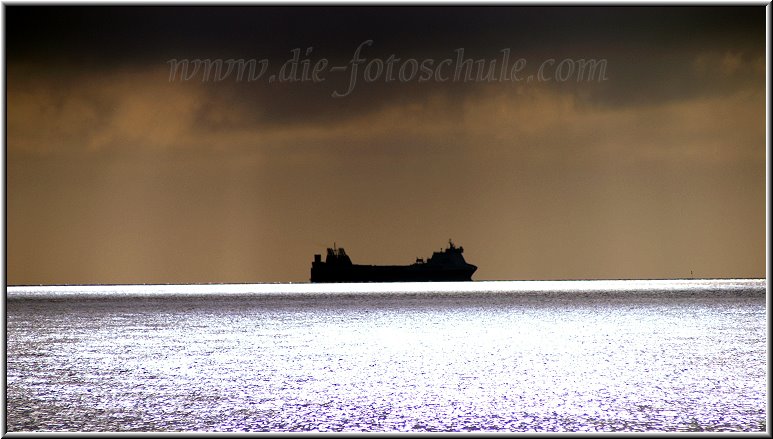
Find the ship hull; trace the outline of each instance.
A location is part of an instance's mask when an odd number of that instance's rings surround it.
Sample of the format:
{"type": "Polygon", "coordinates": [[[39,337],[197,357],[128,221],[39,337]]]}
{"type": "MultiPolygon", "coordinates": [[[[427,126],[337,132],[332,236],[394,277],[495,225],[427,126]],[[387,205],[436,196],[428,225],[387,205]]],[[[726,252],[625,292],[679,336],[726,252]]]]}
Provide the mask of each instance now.
{"type": "Polygon", "coordinates": [[[318,283],[347,282],[415,282],[448,281],[470,281],[476,267],[471,265],[464,267],[442,268],[416,264],[407,266],[386,266],[364,265],[334,266],[327,266],[323,265],[312,267],[311,274],[311,282],[318,283]]]}

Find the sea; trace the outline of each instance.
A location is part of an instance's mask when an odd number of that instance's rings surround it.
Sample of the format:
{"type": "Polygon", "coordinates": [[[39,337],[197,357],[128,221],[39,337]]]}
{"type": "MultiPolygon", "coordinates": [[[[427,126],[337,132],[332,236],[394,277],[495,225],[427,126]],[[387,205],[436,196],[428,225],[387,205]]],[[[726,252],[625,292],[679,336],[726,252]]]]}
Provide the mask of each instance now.
{"type": "Polygon", "coordinates": [[[8,432],[494,432],[767,432],[769,411],[767,283],[765,279],[461,282],[457,283],[170,285],[6,287],[6,428],[8,432]]]}

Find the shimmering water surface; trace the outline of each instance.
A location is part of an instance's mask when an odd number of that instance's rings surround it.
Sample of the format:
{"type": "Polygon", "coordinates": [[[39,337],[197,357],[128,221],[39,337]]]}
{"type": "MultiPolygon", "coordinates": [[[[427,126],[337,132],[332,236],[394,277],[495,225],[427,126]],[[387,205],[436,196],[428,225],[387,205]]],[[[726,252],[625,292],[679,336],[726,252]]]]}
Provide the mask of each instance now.
{"type": "Polygon", "coordinates": [[[687,281],[476,282],[457,284],[261,285],[45,287],[8,287],[7,292],[7,427],[9,431],[609,431],[765,431],[767,412],[766,284],[764,280],[699,280],[687,281]]]}

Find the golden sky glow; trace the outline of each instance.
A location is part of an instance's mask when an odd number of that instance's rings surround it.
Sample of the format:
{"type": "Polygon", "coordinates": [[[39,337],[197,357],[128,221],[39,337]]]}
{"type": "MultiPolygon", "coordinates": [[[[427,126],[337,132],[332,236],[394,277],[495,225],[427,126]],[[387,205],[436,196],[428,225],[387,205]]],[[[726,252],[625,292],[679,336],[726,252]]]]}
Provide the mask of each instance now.
{"type": "Polygon", "coordinates": [[[309,25],[300,33],[278,31],[277,16],[301,25],[320,12],[286,8],[260,9],[212,14],[193,8],[169,23],[167,13],[149,7],[122,19],[108,11],[74,10],[61,19],[83,16],[80,30],[70,29],[42,8],[7,7],[7,279],[9,284],[260,282],[307,282],[312,256],[335,243],[346,248],[355,263],[407,264],[443,246],[450,237],[465,247],[468,262],[478,265],[475,280],[506,279],[660,278],[697,277],[765,277],[765,117],[764,8],[720,9],[662,8],[635,16],[625,8],[571,9],[591,23],[586,29],[560,10],[483,8],[468,12],[444,7],[402,11],[402,20],[365,11],[363,20],[382,20],[372,30],[362,23],[332,38],[321,24],[309,25]],[[343,64],[367,37],[375,42],[369,57],[391,52],[444,59],[463,46],[472,57],[492,59],[507,46],[534,64],[548,58],[607,58],[606,82],[360,83],[350,97],[334,98],[329,95],[347,75],[321,83],[169,82],[168,58],[269,57],[276,67],[291,56],[292,48],[314,46],[315,55],[343,64]],[[29,36],[23,25],[36,18],[65,33],[29,36]],[[209,23],[220,31],[200,36],[190,23],[209,23]],[[252,33],[260,23],[280,32],[274,39],[252,33]],[[129,39],[120,31],[147,17],[129,39]],[[424,26],[432,17],[442,24],[436,34],[424,26]],[[458,25],[470,13],[477,20],[472,28],[458,25]],[[575,24],[559,33],[551,31],[556,22],[575,24]],[[521,24],[521,33],[511,34],[508,23],[521,24]],[[721,32],[714,30],[723,19],[732,20],[721,32]]]}

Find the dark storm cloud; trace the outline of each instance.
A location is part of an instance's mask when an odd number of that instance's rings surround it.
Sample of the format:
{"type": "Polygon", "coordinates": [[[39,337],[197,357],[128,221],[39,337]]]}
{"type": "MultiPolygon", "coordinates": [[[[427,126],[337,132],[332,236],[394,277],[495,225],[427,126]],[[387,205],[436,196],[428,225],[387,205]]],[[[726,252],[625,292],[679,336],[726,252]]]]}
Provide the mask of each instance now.
{"type": "MultiPolygon", "coordinates": [[[[509,49],[511,64],[519,57],[528,61],[530,74],[546,59],[590,59],[606,61],[606,81],[550,83],[549,88],[575,96],[578,104],[620,107],[655,104],[685,98],[730,94],[752,82],[764,81],[764,15],[759,7],[474,7],[332,6],[320,7],[256,6],[204,7],[67,6],[61,7],[8,6],[7,11],[7,46],[10,78],[59,84],[77,92],[75,85],[117,75],[128,81],[168,82],[170,59],[268,59],[268,74],[257,82],[208,82],[203,84],[196,118],[200,127],[219,130],[268,125],[328,124],[402,104],[427,101],[440,94],[449,104],[448,111],[460,111],[467,99],[481,92],[481,84],[472,82],[364,81],[362,65],[355,78],[357,86],[344,98],[331,98],[332,93],[344,93],[352,80],[351,69],[341,73],[324,72],[322,83],[270,83],[266,78],[291,57],[291,50],[312,48],[311,62],[326,58],[333,65],[347,65],[357,47],[368,39],[374,43],[363,48],[361,56],[368,60],[394,55],[404,61],[408,58],[441,60],[458,58],[455,49],[464,49],[464,59],[502,60],[501,50],[509,49]],[[224,105],[242,112],[237,118],[212,117],[224,105]],[[138,72],[134,79],[124,72],[138,72]]],[[[102,96],[92,96],[98,115],[110,114],[102,96]]],[[[505,94],[515,90],[513,83],[496,84],[505,94]]],[[[170,90],[191,88],[189,84],[167,84],[170,90]]]]}
{"type": "Polygon", "coordinates": [[[623,43],[628,47],[701,46],[720,40],[764,47],[759,37],[764,35],[764,15],[759,13],[761,7],[730,8],[726,7],[641,8],[627,7],[440,7],[292,7],[288,6],[220,7],[190,7],[78,6],[54,7],[8,6],[8,57],[15,59],[49,56],[97,63],[118,61],[155,63],[167,57],[249,57],[257,55],[281,59],[294,47],[317,46],[329,56],[349,56],[356,45],[367,39],[374,39],[385,51],[397,50],[415,54],[451,50],[458,47],[498,50],[503,47],[549,49],[558,46],[583,46],[613,49],[623,43]]]}
{"type": "Polygon", "coordinates": [[[679,61],[668,57],[670,53],[688,53],[708,49],[760,53],[764,48],[764,15],[759,7],[672,7],[664,8],[606,7],[367,7],[286,7],[266,6],[242,7],[185,7],[81,6],[55,7],[9,6],[7,10],[7,50],[9,62],[26,61],[45,64],[42,68],[94,70],[130,65],[160,65],[172,58],[265,58],[276,64],[288,60],[292,49],[313,47],[313,56],[329,58],[333,63],[350,60],[357,46],[369,39],[375,43],[362,53],[367,57],[387,56],[445,58],[454,55],[454,49],[464,48],[467,56],[475,58],[495,58],[503,48],[510,48],[514,57],[551,57],[608,58],[617,81],[627,87],[634,80],[649,84],[664,70],[657,55],[666,54],[666,62],[681,68],[679,61]]]}

